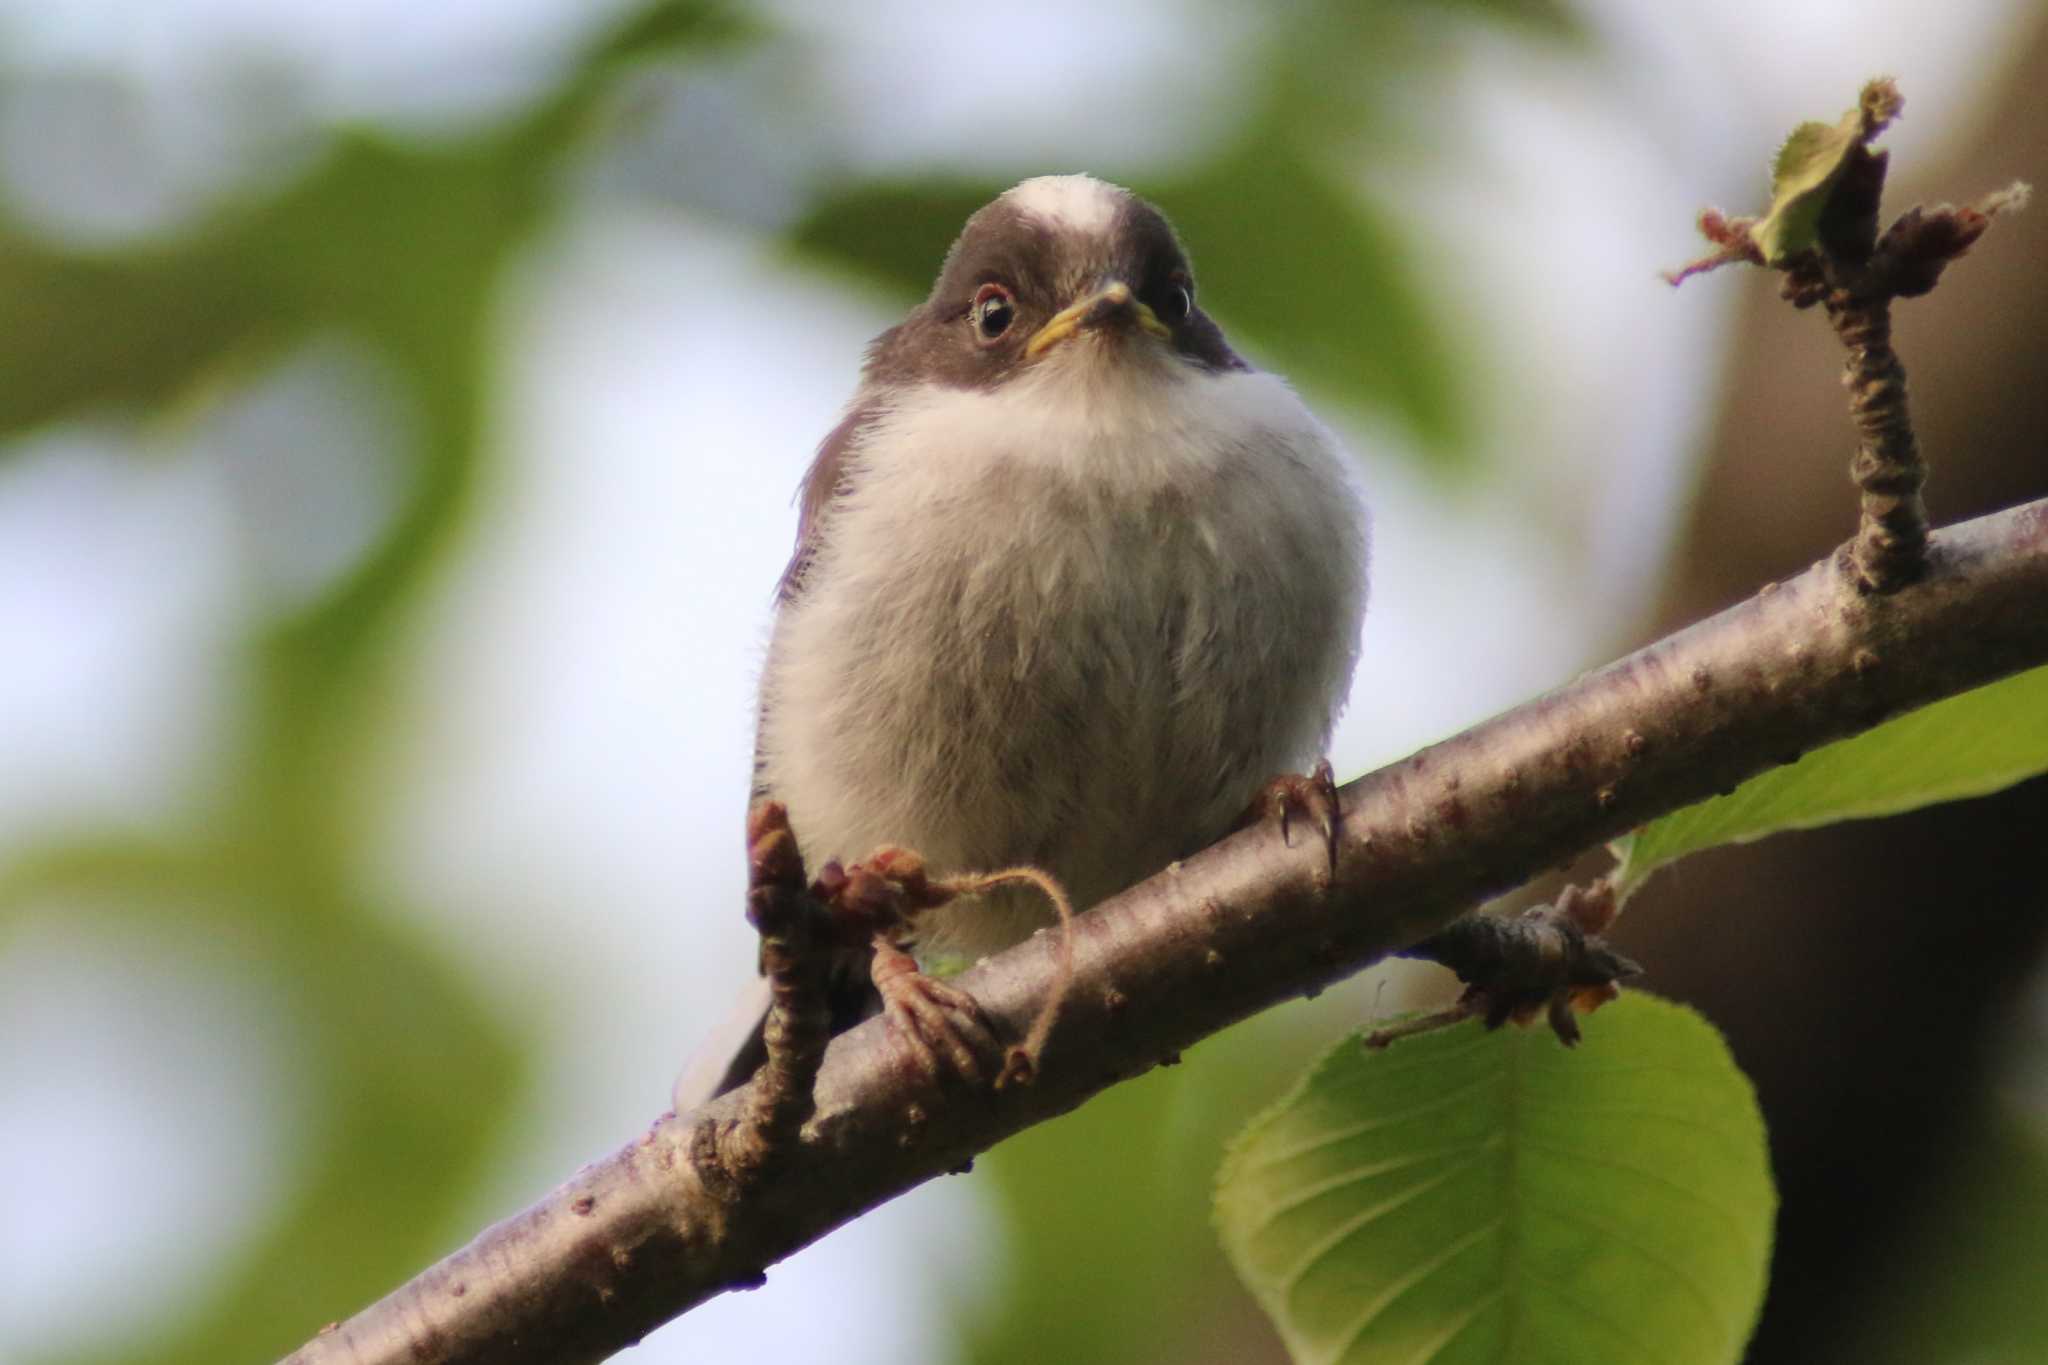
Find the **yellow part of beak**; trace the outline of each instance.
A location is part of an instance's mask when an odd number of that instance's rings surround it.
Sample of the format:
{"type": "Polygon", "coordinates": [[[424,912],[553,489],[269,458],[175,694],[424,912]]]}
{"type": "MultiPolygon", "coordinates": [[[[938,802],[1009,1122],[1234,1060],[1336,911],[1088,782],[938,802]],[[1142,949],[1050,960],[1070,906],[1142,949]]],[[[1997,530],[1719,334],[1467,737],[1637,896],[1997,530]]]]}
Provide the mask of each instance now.
{"type": "Polygon", "coordinates": [[[1148,305],[1134,298],[1129,285],[1122,281],[1113,281],[1101,289],[1078,300],[1050,318],[1027,343],[1026,356],[1031,359],[1082,329],[1090,312],[1100,304],[1106,303],[1117,306],[1130,305],[1140,329],[1158,338],[1170,340],[1173,334],[1148,305]]]}

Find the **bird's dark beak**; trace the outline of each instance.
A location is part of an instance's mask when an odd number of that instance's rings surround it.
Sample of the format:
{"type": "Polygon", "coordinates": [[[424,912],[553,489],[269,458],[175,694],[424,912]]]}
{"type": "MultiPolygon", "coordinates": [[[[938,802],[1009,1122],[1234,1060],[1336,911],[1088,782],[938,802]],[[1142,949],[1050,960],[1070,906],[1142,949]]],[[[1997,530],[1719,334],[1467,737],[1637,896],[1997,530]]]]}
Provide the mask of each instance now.
{"type": "Polygon", "coordinates": [[[1043,325],[1026,346],[1026,357],[1034,357],[1080,331],[1115,326],[1137,328],[1159,338],[1171,340],[1172,332],[1147,305],[1136,297],[1127,282],[1112,278],[1060,311],[1043,325]]]}

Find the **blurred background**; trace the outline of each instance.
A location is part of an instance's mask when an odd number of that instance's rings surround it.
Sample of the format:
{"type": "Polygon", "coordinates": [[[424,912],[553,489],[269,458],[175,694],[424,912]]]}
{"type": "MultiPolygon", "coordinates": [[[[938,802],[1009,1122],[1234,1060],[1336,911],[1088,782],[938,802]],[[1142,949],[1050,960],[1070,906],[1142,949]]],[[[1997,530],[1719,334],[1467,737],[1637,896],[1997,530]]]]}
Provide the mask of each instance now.
{"type": "MultiPolygon", "coordinates": [[[[997,7],[557,1],[0,0],[0,1362],[258,1362],[282,1353],[642,1130],[752,960],[740,854],[754,684],[802,467],[853,386],[862,345],[920,295],[965,213],[1023,175],[1086,169],[1154,197],[1183,229],[1210,309],[1249,356],[1290,376],[1349,441],[1376,512],[1375,590],[1359,681],[1332,755],[1348,778],[1811,563],[1854,527],[1835,342],[1753,273],[1664,287],[1655,272],[1695,255],[1694,210],[1762,206],[1767,153],[1800,118],[1833,118],[1873,73],[1902,79],[1892,207],[2048,176],[2048,15],[2027,0],[1727,0],[1711,5],[1166,0],[997,7]]],[[[2040,1361],[2048,1347],[2048,992],[2043,992],[2048,784],[1979,802],[1707,856],[1653,883],[1621,927],[1652,988],[1698,1003],[1726,1032],[1763,1093],[1784,1200],[1776,1271],[1753,1361],[2040,1361]]],[[[1281,1349],[1215,1251],[1206,1202],[1222,1142],[1336,1034],[1441,984],[1379,974],[1252,1022],[874,1215],[648,1339],[629,1360],[1278,1361],[1281,1349]]],[[[1898,326],[1942,521],[2047,493],[2048,214],[2004,223],[1898,326]]]]}

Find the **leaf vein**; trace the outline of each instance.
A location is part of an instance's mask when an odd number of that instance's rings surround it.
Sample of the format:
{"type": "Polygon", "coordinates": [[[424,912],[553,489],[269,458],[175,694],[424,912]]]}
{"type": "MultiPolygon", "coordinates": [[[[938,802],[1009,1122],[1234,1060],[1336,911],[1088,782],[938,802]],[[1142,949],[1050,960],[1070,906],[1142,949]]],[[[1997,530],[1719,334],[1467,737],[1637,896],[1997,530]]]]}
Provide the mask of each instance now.
{"type": "Polygon", "coordinates": [[[1448,1245],[1435,1256],[1414,1267],[1409,1273],[1394,1282],[1353,1320],[1340,1335],[1339,1357],[1349,1353],[1377,1317],[1401,1298],[1436,1274],[1465,1251],[1499,1229],[1504,1219],[1496,1217],[1448,1245]]]}
{"type": "Polygon", "coordinates": [[[1349,1216],[1316,1240],[1288,1271],[1279,1278],[1283,1290],[1291,1292],[1301,1279],[1322,1257],[1357,1233],[1388,1214],[1455,1178],[1479,1163],[1479,1158],[1472,1158],[1429,1179],[1421,1181],[1401,1192],[1349,1216]]]}
{"type": "Polygon", "coordinates": [[[1252,1169],[1265,1169],[1378,1129],[1395,1126],[1412,1118],[1451,1107],[1474,1091],[1499,1081],[1498,1075],[1490,1075],[1440,1095],[1426,1103],[1415,1105],[1391,1114],[1383,1113],[1322,1133],[1311,1139],[1261,1155],[1252,1169]]]}
{"type": "Polygon", "coordinates": [[[1722,1341],[1734,1340],[1734,1333],[1722,1307],[1689,1267],[1684,1266],[1639,1241],[1629,1230],[1616,1228],[1599,1219],[1577,1211],[1547,1205],[1527,1199],[1527,1207],[1539,1216],[1580,1225],[1625,1248],[1642,1259],[1660,1268],[1689,1294],[1704,1313],[1710,1326],[1722,1341]]]}
{"type": "Polygon", "coordinates": [[[1505,1291],[1497,1288],[1482,1296],[1433,1341],[1424,1344],[1421,1354],[1412,1358],[1408,1365],[1428,1365],[1436,1359],[1488,1309],[1505,1297],[1505,1291]]]}
{"type": "Polygon", "coordinates": [[[1622,1161],[1522,1137],[1521,1143],[1524,1147],[1567,1162],[1597,1166],[1623,1173],[1663,1187],[1713,1215],[1735,1233],[1738,1242],[1746,1247],[1754,1243],[1756,1238],[1729,1209],[1691,1188],[1660,1173],[1622,1161]]]}
{"type": "Polygon", "coordinates": [[[1292,1211],[1331,1191],[1381,1175],[1455,1156],[1481,1151],[1502,1144],[1499,1135],[1491,1135],[1481,1141],[1425,1151],[1381,1162],[1360,1164],[1298,1188],[1286,1198],[1273,1204],[1266,1210],[1263,1222],[1268,1224],[1279,1216],[1292,1211]]]}
{"type": "Polygon", "coordinates": [[[1656,1351],[1636,1334],[1634,1327],[1582,1302],[1558,1284],[1523,1269],[1522,1276],[1529,1284],[1555,1299],[1586,1320],[1602,1326],[1611,1336],[1629,1346],[1631,1358],[1640,1363],[1671,1359],[1656,1351]]]}

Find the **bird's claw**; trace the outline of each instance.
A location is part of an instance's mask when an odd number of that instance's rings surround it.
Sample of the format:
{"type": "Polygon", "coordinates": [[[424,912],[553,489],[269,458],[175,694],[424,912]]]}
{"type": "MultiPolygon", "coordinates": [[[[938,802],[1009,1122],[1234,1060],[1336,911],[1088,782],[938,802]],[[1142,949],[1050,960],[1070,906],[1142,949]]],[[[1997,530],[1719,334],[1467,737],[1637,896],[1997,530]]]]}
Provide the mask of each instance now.
{"type": "Polygon", "coordinates": [[[1001,1058],[1004,1051],[977,1002],[969,994],[922,972],[912,957],[893,944],[877,940],[871,973],[873,982],[883,1001],[886,1017],[923,1072],[934,1080],[949,1072],[971,1083],[981,1084],[990,1072],[986,1059],[1001,1058]]]}
{"type": "Polygon", "coordinates": [[[1247,825],[1258,819],[1278,819],[1285,844],[1291,847],[1294,823],[1299,819],[1308,822],[1321,837],[1327,853],[1329,869],[1333,877],[1337,868],[1339,844],[1340,799],[1331,764],[1325,759],[1319,761],[1308,774],[1280,774],[1268,782],[1248,813],[1247,825]]]}

